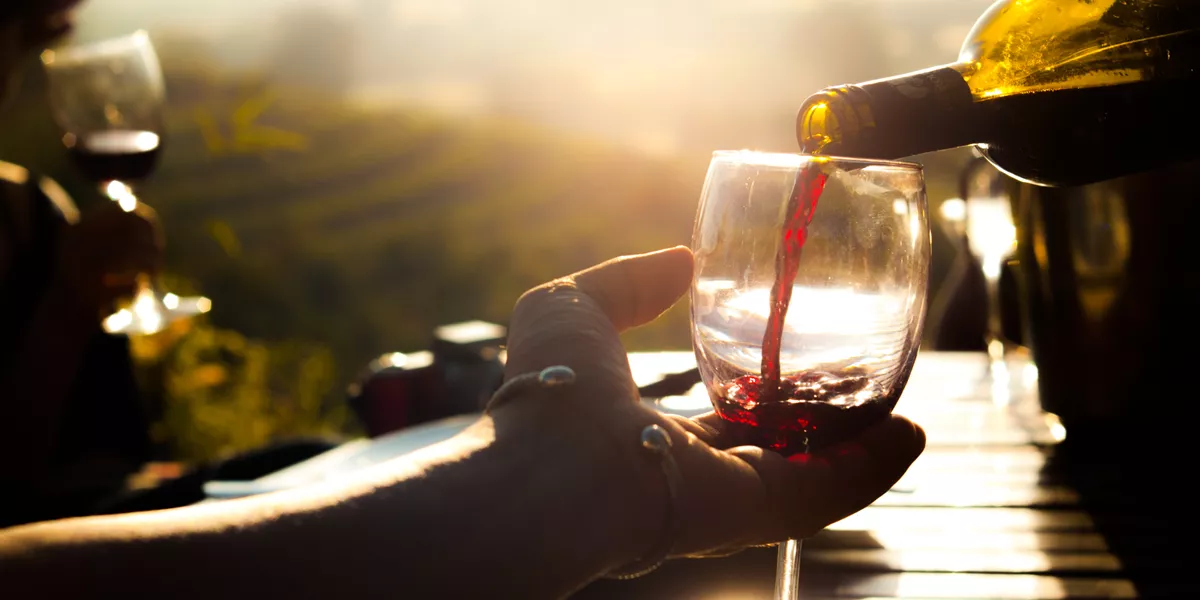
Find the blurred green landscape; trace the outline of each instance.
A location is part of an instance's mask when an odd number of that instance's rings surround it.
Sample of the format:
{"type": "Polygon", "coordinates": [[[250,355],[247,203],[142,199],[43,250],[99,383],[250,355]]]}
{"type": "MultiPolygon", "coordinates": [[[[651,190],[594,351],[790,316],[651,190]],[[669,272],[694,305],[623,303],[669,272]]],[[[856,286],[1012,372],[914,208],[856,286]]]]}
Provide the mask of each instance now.
{"type": "MultiPolygon", "coordinates": [[[[213,311],[166,354],[166,373],[153,383],[164,396],[170,436],[203,441],[176,441],[177,450],[197,459],[256,446],[272,436],[335,431],[350,426],[339,404],[346,380],[382,352],[425,350],[437,325],[476,318],[504,323],[516,297],[531,286],[618,255],[688,243],[694,208],[706,166],[647,159],[610,145],[509,118],[450,119],[419,108],[362,109],[306,89],[288,89],[256,76],[227,73],[193,59],[178,68],[164,57],[169,103],[166,141],[158,171],[140,188],[141,199],[157,210],[168,238],[166,286],[180,294],[202,293],[214,299],[213,311]],[[329,415],[327,419],[281,419],[273,405],[329,415]],[[223,375],[187,375],[215,362],[223,375]],[[251,433],[237,434],[239,421],[250,424],[251,433]],[[184,383],[207,377],[213,384],[184,383]]],[[[57,141],[60,134],[41,96],[40,71],[31,67],[20,97],[1,123],[8,133],[0,143],[0,156],[57,179],[83,208],[104,201],[75,171],[57,141]]],[[[628,335],[632,348],[685,348],[690,344],[683,305],[653,324],[628,335]]]]}

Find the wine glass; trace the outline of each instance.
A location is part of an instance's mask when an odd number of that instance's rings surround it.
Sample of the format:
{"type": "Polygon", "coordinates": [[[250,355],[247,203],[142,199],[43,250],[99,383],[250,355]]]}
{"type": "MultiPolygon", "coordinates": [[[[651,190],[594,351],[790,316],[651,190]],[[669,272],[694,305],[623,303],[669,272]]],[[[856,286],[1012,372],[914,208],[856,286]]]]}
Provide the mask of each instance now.
{"type": "MultiPolygon", "coordinates": [[[[1007,385],[1006,349],[1001,312],[1000,279],[1005,262],[1016,248],[1016,230],[1010,202],[1002,174],[983,157],[977,156],[969,163],[962,173],[962,196],[965,208],[964,218],[968,250],[980,264],[987,288],[988,319],[985,340],[989,362],[989,370],[994,380],[1007,385]]],[[[1003,392],[997,398],[1007,395],[1003,392]]]]}
{"type": "MultiPolygon", "coordinates": [[[[692,233],[696,267],[691,292],[692,340],[700,372],[715,409],[738,441],[791,455],[817,451],[847,439],[888,416],[907,382],[920,342],[926,306],[931,248],[923,174],[920,165],[896,162],[745,151],[714,152],[692,233]]],[[[797,598],[799,539],[780,545],[775,597],[789,600],[797,598]]]]}
{"type": "MultiPolygon", "coordinates": [[[[146,32],[138,31],[132,34],[87,45],[44,51],[41,58],[46,72],[50,102],[56,119],[64,132],[62,140],[74,162],[83,175],[97,184],[104,195],[127,211],[133,211],[139,201],[132,187],[154,171],[161,146],[164,126],[163,107],[165,99],[163,77],[156,53],[146,32]]],[[[115,334],[147,335],[163,331],[171,321],[207,311],[211,305],[206,298],[181,298],[173,294],[162,294],[146,275],[138,277],[137,291],[129,304],[104,320],[105,331],[115,334]]]]}

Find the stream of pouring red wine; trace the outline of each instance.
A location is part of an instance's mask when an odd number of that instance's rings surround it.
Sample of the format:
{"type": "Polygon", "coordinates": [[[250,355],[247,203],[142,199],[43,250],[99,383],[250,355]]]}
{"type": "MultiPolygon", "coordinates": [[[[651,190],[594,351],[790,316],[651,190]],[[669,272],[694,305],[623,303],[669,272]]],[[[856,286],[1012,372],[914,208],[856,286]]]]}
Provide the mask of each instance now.
{"type": "Polygon", "coordinates": [[[886,416],[895,400],[865,373],[842,370],[835,372],[813,370],[782,377],[780,359],[783,327],[788,311],[803,249],[808,239],[808,230],[828,178],[815,161],[800,170],[785,209],[785,219],[781,229],[767,323],[762,342],[761,370],[758,374],[746,373],[727,383],[714,398],[714,409],[731,427],[728,431],[739,443],[769,448],[789,457],[818,451],[850,438],[886,416]]]}
{"type": "Polygon", "coordinates": [[[789,309],[795,280],[803,248],[808,238],[808,228],[826,183],[827,176],[816,162],[810,162],[800,170],[786,207],[786,215],[781,232],[782,237],[776,258],[775,277],[770,297],[770,309],[762,343],[761,380],[761,391],[760,402],[771,402],[778,399],[781,389],[781,375],[780,354],[784,322],[789,309]]]}

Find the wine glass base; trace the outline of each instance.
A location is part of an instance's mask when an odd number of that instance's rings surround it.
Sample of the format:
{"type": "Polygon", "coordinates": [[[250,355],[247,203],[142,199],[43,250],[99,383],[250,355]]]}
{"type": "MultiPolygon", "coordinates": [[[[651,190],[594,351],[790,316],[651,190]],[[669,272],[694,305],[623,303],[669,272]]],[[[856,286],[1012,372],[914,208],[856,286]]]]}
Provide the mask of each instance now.
{"type": "Polygon", "coordinates": [[[140,298],[131,308],[121,309],[103,321],[104,332],[115,335],[152,335],[163,331],[173,323],[206,313],[211,309],[211,301],[203,296],[191,297],[179,297],[169,293],[150,303],[140,298]]]}

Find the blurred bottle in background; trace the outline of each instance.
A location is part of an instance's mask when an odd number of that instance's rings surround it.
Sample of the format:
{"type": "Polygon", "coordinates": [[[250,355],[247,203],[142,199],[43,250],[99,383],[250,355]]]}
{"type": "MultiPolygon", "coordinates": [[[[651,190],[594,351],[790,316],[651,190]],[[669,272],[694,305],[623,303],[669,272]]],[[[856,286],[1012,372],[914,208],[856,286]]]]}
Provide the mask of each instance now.
{"type": "Polygon", "coordinates": [[[430,350],[414,352],[385,354],[370,363],[364,373],[348,389],[347,398],[369,437],[376,437],[419,424],[448,417],[479,412],[503,380],[503,347],[507,330],[502,326],[481,321],[470,321],[442,326],[435,330],[430,350]]]}

